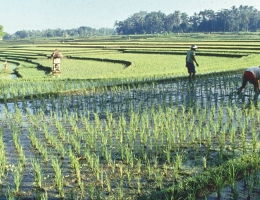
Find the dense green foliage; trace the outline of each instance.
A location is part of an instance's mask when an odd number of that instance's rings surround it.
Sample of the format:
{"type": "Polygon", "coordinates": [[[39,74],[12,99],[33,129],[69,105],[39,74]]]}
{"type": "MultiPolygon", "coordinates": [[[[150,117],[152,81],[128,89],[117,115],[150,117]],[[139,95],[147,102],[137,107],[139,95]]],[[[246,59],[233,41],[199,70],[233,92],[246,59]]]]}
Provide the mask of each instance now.
{"type": "Polygon", "coordinates": [[[3,28],[4,28],[1,24],[0,27],[0,39],[2,39],[2,37],[6,34],[3,32],[3,28]]]}
{"type": "Polygon", "coordinates": [[[118,34],[136,34],[147,33],[151,34],[156,33],[174,32],[178,33],[189,32],[218,32],[257,31],[260,27],[260,12],[252,6],[244,6],[242,5],[238,7],[233,6],[231,9],[223,9],[219,11],[207,10],[201,11],[197,13],[195,12],[193,16],[189,16],[185,13],[183,13],[177,10],[172,13],[167,15],[161,12],[162,11],[148,13],[143,11],[135,14],[125,20],[116,22],[116,29],[118,34]]]}
{"type": "Polygon", "coordinates": [[[34,38],[39,38],[66,37],[86,37],[99,35],[110,35],[115,34],[115,32],[113,28],[103,28],[97,29],[85,26],[82,26],[78,28],[68,29],[64,30],[59,28],[55,29],[48,29],[40,31],[41,30],[21,30],[17,31],[13,34],[11,34],[7,33],[4,37],[3,39],[7,40],[8,39],[15,39],[34,38]]]}

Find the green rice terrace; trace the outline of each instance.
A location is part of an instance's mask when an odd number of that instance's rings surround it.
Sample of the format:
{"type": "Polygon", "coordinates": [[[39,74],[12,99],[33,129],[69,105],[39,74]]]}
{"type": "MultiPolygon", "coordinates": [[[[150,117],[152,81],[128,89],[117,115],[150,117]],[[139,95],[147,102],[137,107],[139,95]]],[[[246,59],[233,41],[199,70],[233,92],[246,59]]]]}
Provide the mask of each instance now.
{"type": "Polygon", "coordinates": [[[6,71],[0,65],[0,200],[13,199],[136,199],[142,200],[165,199],[260,199],[260,178],[259,174],[260,158],[260,123],[259,96],[255,93],[251,84],[247,85],[243,92],[238,94],[237,89],[242,85],[242,73],[247,68],[260,65],[260,36],[256,34],[234,34],[226,35],[191,34],[167,37],[158,37],[158,35],[96,37],[72,39],[60,38],[50,40],[14,41],[2,41],[0,45],[0,60],[8,63],[6,71]],[[195,55],[200,66],[196,68],[195,82],[189,82],[187,70],[185,66],[185,56],[191,44],[196,44],[199,48],[195,55]],[[53,76],[51,53],[57,48],[63,55],[61,62],[61,74],[53,76]]]}

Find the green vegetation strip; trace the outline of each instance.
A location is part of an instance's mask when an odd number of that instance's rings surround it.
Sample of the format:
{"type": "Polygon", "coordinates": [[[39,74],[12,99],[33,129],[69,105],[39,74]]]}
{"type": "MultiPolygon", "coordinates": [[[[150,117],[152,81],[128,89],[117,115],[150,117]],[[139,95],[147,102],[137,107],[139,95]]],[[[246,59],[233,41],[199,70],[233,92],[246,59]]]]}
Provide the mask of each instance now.
{"type": "MultiPolygon", "coordinates": [[[[178,55],[186,55],[186,50],[185,52],[181,51],[148,51],[132,50],[123,50],[124,53],[135,53],[152,54],[168,54],[175,55],[173,54],[178,55]]],[[[197,54],[197,55],[206,56],[224,57],[233,57],[240,58],[244,56],[248,56],[248,54],[238,53],[238,54],[222,52],[223,53],[206,53],[200,52],[198,53],[197,54]]]]}
{"type": "Polygon", "coordinates": [[[222,188],[226,185],[233,185],[229,180],[230,174],[230,169],[233,169],[237,175],[236,177],[237,181],[238,181],[245,177],[249,173],[258,172],[260,163],[260,158],[259,153],[250,153],[236,159],[230,160],[226,163],[218,167],[209,168],[202,173],[178,183],[167,189],[160,191],[156,191],[147,196],[143,196],[139,199],[146,200],[158,199],[156,200],[165,199],[186,199],[191,193],[197,197],[206,197],[212,192],[219,189],[220,185],[222,188]],[[222,180],[219,186],[217,180],[222,180]]]}
{"type": "Polygon", "coordinates": [[[118,60],[112,59],[100,58],[96,58],[80,57],[72,56],[68,56],[68,58],[79,60],[91,60],[105,62],[118,63],[126,65],[126,67],[130,66],[132,63],[130,61],[118,60]]]}

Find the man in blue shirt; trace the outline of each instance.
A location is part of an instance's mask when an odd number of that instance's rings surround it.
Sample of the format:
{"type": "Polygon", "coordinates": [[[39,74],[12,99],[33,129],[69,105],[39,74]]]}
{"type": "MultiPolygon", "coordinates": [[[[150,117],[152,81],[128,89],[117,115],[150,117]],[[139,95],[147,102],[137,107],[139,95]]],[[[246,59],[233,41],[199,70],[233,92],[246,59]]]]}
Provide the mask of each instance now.
{"type": "Polygon", "coordinates": [[[196,60],[195,57],[195,52],[198,47],[195,45],[191,45],[191,49],[187,52],[186,57],[186,66],[188,70],[189,76],[189,82],[191,79],[191,77],[194,81],[194,77],[196,72],[194,63],[195,61],[197,68],[199,65],[196,60]]]}

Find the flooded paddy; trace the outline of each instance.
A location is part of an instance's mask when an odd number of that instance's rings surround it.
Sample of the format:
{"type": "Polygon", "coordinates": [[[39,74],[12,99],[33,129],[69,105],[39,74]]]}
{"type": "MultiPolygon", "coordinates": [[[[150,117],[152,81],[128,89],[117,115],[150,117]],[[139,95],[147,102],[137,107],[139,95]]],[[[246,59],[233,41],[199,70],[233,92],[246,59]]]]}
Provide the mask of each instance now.
{"type": "Polygon", "coordinates": [[[8,66],[6,70],[2,69],[0,69],[0,79],[7,79],[5,80],[13,79],[17,78],[17,76],[14,72],[15,68],[16,70],[17,65],[12,63],[8,63],[8,66]]]}
{"type": "MultiPolygon", "coordinates": [[[[193,82],[186,80],[178,80],[158,82],[111,88],[103,91],[69,95],[51,95],[28,99],[18,99],[13,102],[0,103],[0,121],[1,125],[0,144],[1,163],[0,170],[1,177],[0,196],[8,198],[12,196],[19,197],[57,199],[61,198],[104,199],[133,199],[140,198],[154,191],[160,191],[201,173],[205,170],[205,161],[208,168],[224,164],[230,160],[237,158],[250,152],[257,152],[259,148],[259,138],[257,132],[259,132],[260,114],[258,106],[259,96],[254,94],[252,85],[248,85],[242,94],[238,94],[237,90],[241,83],[241,73],[199,77],[193,82]]],[[[255,183],[254,192],[258,185],[255,183]]]]}

